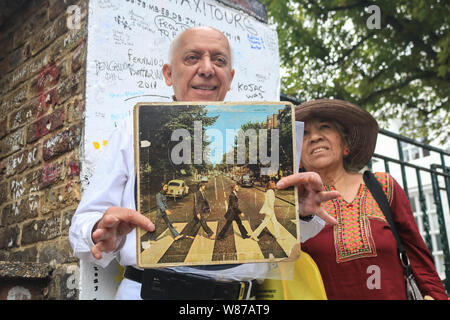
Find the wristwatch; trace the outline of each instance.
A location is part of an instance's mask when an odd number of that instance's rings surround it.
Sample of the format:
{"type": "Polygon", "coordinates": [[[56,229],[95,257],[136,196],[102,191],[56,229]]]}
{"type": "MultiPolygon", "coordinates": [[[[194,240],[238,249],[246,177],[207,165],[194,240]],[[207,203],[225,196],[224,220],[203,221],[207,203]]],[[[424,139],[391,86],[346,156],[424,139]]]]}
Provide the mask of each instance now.
{"type": "Polygon", "coordinates": [[[305,216],[300,216],[299,218],[303,221],[308,222],[312,220],[314,216],[315,215],[309,215],[305,216]]]}

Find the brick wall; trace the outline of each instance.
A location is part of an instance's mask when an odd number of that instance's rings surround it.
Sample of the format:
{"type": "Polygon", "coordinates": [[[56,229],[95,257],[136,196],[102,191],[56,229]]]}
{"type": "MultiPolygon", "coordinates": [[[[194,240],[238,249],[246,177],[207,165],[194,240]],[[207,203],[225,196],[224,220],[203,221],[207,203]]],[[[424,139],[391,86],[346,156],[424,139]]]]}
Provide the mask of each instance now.
{"type": "Polygon", "coordinates": [[[85,13],[88,0],[29,0],[0,27],[0,241],[0,261],[17,261],[49,264],[53,271],[52,278],[46,298],[51,299],[73,299],[78,297],[77,272],[78,265],[68,242],[68,228],[80,197],[80,163],[78,154],[82,130],[82,117],[84,108],[86,45],[85,19],[82,20],[81,29],[72,30],[67,27],[67,6],[75,4],[85,13]]]}
{"type": "MultiPolygon", "coordinates": [[[[0,266],[14,266],[6,273],[0,273],[0,285],[5,279],[22,283],[37,277],[23,276],[21,272],[15,276],[15,270],[49,268],[50,284],[44,291],[43,299],[77,299],[79,295],[78,289],[79,261],[74,257],[68,239],[68,229],[80,198],[80,168],[79,149],[82,136],[86,70],[86,10],[89,0],[26,0],[21,8],[12,14],[8,20],[0,25],[0,266]],[[81,29],[68,29],[67,8],[71,5],[77,5],[82,12],[81,29]]],[[[261,19],[265,19],[265,11],[260,11],[260,4],[255,0],[221,0],[226,4],[252,12],[261,19]]],[[[6,3],[0,1],[0,9],[6,3]]],[[[6,297],[9,292],[3,292],[6,297]]]]}

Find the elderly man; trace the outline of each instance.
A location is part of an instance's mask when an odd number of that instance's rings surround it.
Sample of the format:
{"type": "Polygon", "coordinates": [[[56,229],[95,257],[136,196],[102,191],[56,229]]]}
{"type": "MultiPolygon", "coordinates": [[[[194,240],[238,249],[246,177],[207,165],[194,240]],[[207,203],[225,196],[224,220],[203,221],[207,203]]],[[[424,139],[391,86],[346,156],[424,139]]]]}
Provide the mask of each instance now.
{"type": "MultiPolygon", "coordinates": [[[[73,218],[69,233],[69,239],[77,257],[88,260],[105,268],[115,257],[126,268],[125,277],[118,289],[116,299],[141,299],[141,286],[143,298],[189,299],[238,299],[243,293],[247,297],[251,296],[249,280],[265,278],[266,264],[245,264],[229,266],[181,267],[166,269],[148,269],[144,271],[136,269],[136,226],[149,231],[154,231],[154,224],[148,219],[134,209],[136,208],[134,194],[135,181],[133,139],[133,127],[130,121],[111,135],[100,166],[96,170],[73,218]],[[168,278],[180,280],[174,288],[171,281],[170,289],[164,286],[168,278]],[[161,286],[155,289],[150,282],[159,278],[161,286]],[[229,281],[215,281],[219,276],[229,281]],[[212,288],[209,292],[205,287],[212,288]],[[240,290],[245,285],[245,291],[240,290]]],[[[232,58],[231,49],[227,39],[220,31],[209,27],[198,27],[188,29],[178,35],[171,45],[169,55],[169,64],[163,65],[163,72],[167,86],[173,87],[175,101],[222,101],[229,90],[235,72],[232,66],[232,58]]],[[[315,190],[308,199],[310,208],[305,214],[315,214],[321,202],[337,196],[334,192],[322,193],[321,180],[309,181],[309,176],[303,175],[286,182],[300,184],[305,183],[315,190]]]]}

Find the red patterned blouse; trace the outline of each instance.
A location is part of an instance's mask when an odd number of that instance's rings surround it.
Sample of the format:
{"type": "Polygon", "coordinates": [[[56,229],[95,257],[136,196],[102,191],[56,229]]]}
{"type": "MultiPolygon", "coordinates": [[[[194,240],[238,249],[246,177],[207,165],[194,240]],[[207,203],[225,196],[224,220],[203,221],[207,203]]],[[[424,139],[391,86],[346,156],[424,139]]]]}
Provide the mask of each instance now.
{"type": "MultiPolygon", "coordinates": [[[[310,254],[316,263],[322,276],[328,299],[406,299],[405,282],[403,276],[403,268],[398,257],[396,242],[389,225],[374,198],[364,183],[362,183],[356,196],[350,204],[341,197],[334,199],[322,204],[329,214],[336,218],[338,222],[337,226],[326,225],[319,234],[303,243],[302,250],[310,254]]],[[[396,181],[387,173],[374,173],[388,198],[399,235],[403,242],[410,260],[413,272],[423,295],[428,295],[436,299],[447,299],[444,287],[435,269],[432,256],[419,233],[408,199],[404,191],[396,181]]],[[[334,190],[334,186],[325,186],[325,190],[334,190]]]]}

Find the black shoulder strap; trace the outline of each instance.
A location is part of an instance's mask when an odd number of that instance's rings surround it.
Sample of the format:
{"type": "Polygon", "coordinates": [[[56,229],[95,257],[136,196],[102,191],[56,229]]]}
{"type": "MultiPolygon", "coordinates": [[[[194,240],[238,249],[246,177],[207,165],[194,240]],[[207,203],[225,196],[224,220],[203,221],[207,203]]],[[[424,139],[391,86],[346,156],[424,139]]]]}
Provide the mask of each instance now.
{"type": "Polygon", "coordinates": [[[392,214],[386,195],[382,189],[380,184],[372,172],[366,170],[363,175],[364,182],[372,194],[386,218],[390,226],[394,236],[397,242],[397,246],[400,254],[406,252],[404,247],[397,232],[393,219],[392,214]]]}

